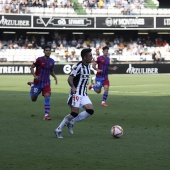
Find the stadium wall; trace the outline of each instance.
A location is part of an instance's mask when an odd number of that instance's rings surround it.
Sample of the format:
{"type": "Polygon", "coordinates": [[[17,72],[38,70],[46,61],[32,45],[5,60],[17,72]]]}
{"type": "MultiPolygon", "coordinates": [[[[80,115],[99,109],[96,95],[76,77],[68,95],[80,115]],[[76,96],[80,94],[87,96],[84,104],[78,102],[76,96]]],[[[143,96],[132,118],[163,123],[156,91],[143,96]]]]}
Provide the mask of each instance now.
{"type": "MultiPolygon", "coordinates": [[[[114,64],[119,68],[115,71],[109,71],[109,74],[157,74],[166,73],[170,73],[170,64],[114,64]]],[[[4,66],[0,66],[0,75],[22,75],[31,74],[30,69],[30,65],[2,65],[4,66]]],[[[67,64],[63,65],[55,65],[54,70],[55,74],[60,75],[69,74],[73,65],[71,64],[67,64]]],[[[94,74],[94,71],[91,67],[91,74],[94,74]]],[[[113,66],[112,64],[111,66],[113,66]]]]}

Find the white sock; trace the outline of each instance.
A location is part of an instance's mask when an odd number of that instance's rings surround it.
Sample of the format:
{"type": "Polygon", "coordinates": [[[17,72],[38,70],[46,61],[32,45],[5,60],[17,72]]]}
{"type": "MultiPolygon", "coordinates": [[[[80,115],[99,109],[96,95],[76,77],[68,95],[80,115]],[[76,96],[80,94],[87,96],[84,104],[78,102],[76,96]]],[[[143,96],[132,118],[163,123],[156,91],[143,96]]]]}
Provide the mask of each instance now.
{"type": "Polygon", "coordinates": [[[79,112],[78,116],[73,119],[72,119],[70,123],[72,124],[76,124],[75,123],[83,120],[90,116],[90,114],[85,111],[84,111],[80,113],[79,112]]]}
{"type": "Polygon", "coordinates": [[[74,118],[71,114],[68,114],[62,121],[58,127],[57,128],[57,129],[62,131],[62,130],[68,123],[70,121],[74,118]]]}

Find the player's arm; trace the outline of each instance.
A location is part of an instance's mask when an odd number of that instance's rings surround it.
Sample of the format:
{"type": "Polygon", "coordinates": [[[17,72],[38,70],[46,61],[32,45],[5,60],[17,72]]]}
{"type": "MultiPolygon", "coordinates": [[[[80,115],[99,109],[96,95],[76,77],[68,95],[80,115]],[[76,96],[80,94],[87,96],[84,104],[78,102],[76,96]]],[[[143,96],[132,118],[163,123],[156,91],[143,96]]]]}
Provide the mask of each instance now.
{"type": "Polygon", "coordinates": [[[94,61],[92,64],[92,68],[98,72],[102,72],[102,70],[98,69],[97,66],[98,65],[97,62],[94,61]]]}
{"type": "Polygon", "coordinates": [[[68,78],[68,80],[67,80],[69,85],[71,88],[73,94],[74,94],[76,93],[76,89],[73,82],[74,77],[70,75],[68,78]]]}
{"type": "Polygon", "coordinates": [[[109,70],[114,70],[112,71],[117,70],[118,67],[116,66],[112,67],[108,67],[109,70]]]}
{"type": "Polygon", "coordinates": [[[38,79],[38,76],[35,75],[34,68],[36,67],[33,63],[30,68],[31,72],[31,73],[34,77],[34,79],[38,79]]]}
{"type": "Polygon", "coordinates": [[[58,83],[57,78],[54,72],[54,69],[52,69],[50,73],[50,74],[54,79],[56,83],[57,85],[58,83]]]}

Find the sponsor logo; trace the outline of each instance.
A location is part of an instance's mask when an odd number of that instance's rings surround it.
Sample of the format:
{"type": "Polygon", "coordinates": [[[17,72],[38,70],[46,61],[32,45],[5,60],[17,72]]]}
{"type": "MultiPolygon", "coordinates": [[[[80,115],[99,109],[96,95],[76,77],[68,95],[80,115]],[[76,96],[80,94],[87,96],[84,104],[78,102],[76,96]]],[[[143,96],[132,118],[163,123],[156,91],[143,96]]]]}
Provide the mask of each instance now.
{"type": "Polygon", "coordinates": [[[31,67],[25,66],[26,67],[22,66],[1,66],[0,69],[0,74],[24,74],[31,73],[30,68],[31,67]]]}
{"type": "Polygon", "coordinates": [[[48,25],[59,26],[87,26],[93,24],[90,22],[92,21],[87,18],[65,18],[49,17],[38,17],[40,18],[36,19],[36,24],[43,24],[46,28],[48,25]]]}
{"type": "Polygon", "coordinates": [[[132,27],[136,26],[145,25],[145,19],[143,18],[106,18],[105,22],[106,26],[110,27],[113,26],[120,26],[124,27],[129,26],[134,26],[132,27]]]}
{"type": "Polygon", "coordinates": [[[0,20],[0,25],[3,26],[23,26],[21,27],[25,26],[23,27],[30,26],[30,21],[28,20],[23,20],[17,19],[19,20],[14,19],[10,19],[4,18],[6,17],[2,15],[2,18],[0,20]]]}
{"type": "Polygon", "coordinates": [[[170,18],[166,18],[165,20],[164,18],[164,25],[170,25],[170,18]]]}
{"type": "Polygon", "coordinates": [[[67,64],[65,66],[64,64],[63,70],[65,74],[70,74],[72,69],[73,67],[74,69],[75,65],[72,66],[67,64]]]}
{"type": "Polygon", "coordinates": [[[129,64],[129,67],[126,71],[126,73],[131,74],[158,74],[158,68],[138,68],[132,67],[132,64],[129,64]]]}
{"type": "MultiPolygon", "coordinates": [[[[73,68],[75,69],[75,65],[71,65],[73,66],[66,64],[65,66],[64,64],[63,71],[65,74],[70,74],[73,68]]],[[[95,74],[98,72],[92,68],[92,65],[90,65],[90,68],[93,72],[95,74]]]]}

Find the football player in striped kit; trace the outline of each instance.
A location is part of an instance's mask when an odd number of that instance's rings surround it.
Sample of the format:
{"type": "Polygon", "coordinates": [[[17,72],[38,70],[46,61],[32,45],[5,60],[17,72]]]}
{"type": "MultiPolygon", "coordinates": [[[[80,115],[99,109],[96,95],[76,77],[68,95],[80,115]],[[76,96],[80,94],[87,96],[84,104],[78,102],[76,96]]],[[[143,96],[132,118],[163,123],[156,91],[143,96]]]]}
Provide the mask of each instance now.
{"type": "Polygon", "coordinates": [[[44,120],[51,120],[50,113],[50,100],[51,92],[50,79],[50,75],[53,77],[57,85],[57,78],[54,72],[54,66],[55,62],[51,57],[50,59],[51,50],[51,46],[48,46],[48,45],[44,47],[44,56],[40,57],[39,56],[33,64],[32,64],[30,69],[32,74],[34,77],[34,78],[33,82],[28,82],[27,84],[31,86],[30,95],[32,101],[35,102],[37,99],[40,93],[42,93],[42,96],[44,96],[44,120]],[[34,69],[35,67],[35,71],[34,69]]]}
{"type": "Polygon", "coordinates": [[[62,131],[65,126],[69,126],[68,127],[70,134],[73,134],[73,124],[77,122],[81,121],[87,118],[93,114],[94,113],[93,106],[93,105],[90,99],[87,94],[87,88],[89,81],[91,69],[90,71],[90,64],[92,61],[92,56],[91,49],[87,48],[89,49],[83,49],[81,52],[82,61],[78,62],[73,68],[68,78],[68,83],[70,87],[70,91],[69,95],[68,100],[67,102],[71,109],[71,113],[66,116],[65,117],[60,124],[55,130],[54,132],[58,138],[63,138],[62,135],[62,131]],[[85,110],[79,113],[79,109],[82,108],[85,110]]]}

